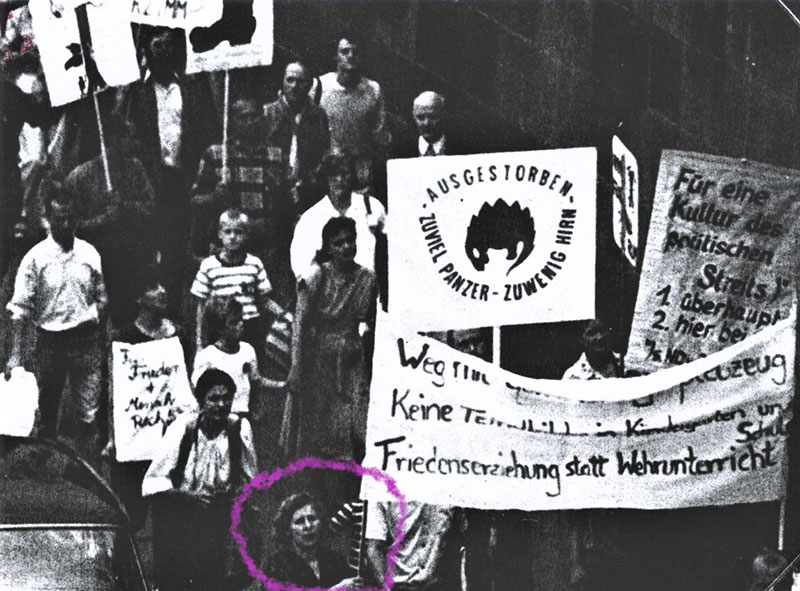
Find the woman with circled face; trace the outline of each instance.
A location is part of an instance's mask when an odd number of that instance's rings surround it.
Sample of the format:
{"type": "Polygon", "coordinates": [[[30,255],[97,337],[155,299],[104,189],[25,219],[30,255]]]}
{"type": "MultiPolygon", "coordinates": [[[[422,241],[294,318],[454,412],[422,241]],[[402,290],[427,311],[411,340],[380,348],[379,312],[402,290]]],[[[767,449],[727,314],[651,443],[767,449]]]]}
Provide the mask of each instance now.
{"type": "Polygon", "coordinates": [[[360,578],[351,576],[352,572],[337,553],[330,549],[323,542],[324,524],[317,501],[307,493],[296,493],[286,498],[279,507],[273,520],[272,547],[267,558],[267,567],[265,571],[272,580],[304,587],[340,590],[364,587],[363,582],[360,578]]]}

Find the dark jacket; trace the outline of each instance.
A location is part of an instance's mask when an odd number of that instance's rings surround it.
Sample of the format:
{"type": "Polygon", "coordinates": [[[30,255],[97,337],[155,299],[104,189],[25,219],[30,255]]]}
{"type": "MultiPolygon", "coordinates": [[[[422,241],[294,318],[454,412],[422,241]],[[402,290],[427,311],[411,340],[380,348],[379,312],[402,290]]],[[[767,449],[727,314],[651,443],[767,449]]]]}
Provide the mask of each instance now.
{"type": "MultiPolygon", "coordinates": [[[[200,76],[176,78],[181,91],[182,105],[181,146],[179,156],[179,168],[185,181],[186,187],[194,180],[200,159],[208,146],[220,142],[222,127],[213,102],[207,78],[200,76]]],[[[122,89],[118,102],[117,109],[137,142],[140,150],[138,154],[149,174],[158,194],[163,186],[160,176],[161,148],[158,125],[158,117],[156,97],[152,78],[134,83],[122,89]]]]}
{"type": "Polygon", "coordinates": [[[306,562],[291,550],[285,550],[272,555],[265,571],[268,576],[274,580],[308,588],[317,587],[331,587],[349,577],[355,576],[336,554],[324,547],[320,547],[318,554],[318,559],[320,574],[319,580],[306,562]]]}

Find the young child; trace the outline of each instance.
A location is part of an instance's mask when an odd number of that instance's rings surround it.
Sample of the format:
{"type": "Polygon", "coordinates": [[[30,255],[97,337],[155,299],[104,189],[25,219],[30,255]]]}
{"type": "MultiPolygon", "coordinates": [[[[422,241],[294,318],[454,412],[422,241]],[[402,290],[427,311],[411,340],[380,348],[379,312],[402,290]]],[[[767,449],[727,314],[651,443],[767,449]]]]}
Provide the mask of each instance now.
{"type": "MultiPolygon", "coordinates": [[[[185,355],[186,348],[180,328],[167,317],[167,293],[158,280],[155,270],[147,267],[140,287],[140,292],[136,301],[139,309],[135,320],[113,331],[111,340],[134,345],[177,336],[181,341],[185,355]]],[[[142,482],[150,463],[149,461],[117,462],[115,458],[115,447],[113,423],[113,370],[112,355],[109,350],[109,390],[108,409],[109,439],[103,454],[110,463],[112,484],[126,506],[134,529],[139,530],[143,527],[146,515],[146,506],[143,501],[141,493],[142,482]]]]}
{"type": "Polygon", "coordinates": [[[242,341],[244,323],[242,306],[234,297],[212,297],[207,301],[205,309],[205,323],[213,343],[199,351],[196,357],[192,379],[193,385],[209,369],[219,369],[230,375],[236,385],[236,394],[233,401],[231,412],[241,417],[250,417],[250,394],[255,385],[267,389],[280,389],[286,384],[262,377],[258,370],[256,353],[252,345],[242,341]]]}
{"type": "Polygon", "coordinates": [[[218,235],[223,247],[219,253],[208,257],[202,261],[191,288],[191,294],[197,298],[196,316],[197,320],[195,343],[199,352],[206,342],[203,312],[204,301],[212,296],[233,296],[239,301],[243,308],[244,327],[243,340],[251,344],[256,351],[259,362],[264,360],[264,331],[261,325],[261,311],[268,310],[275,315],[283,314],[283,309],[268,297],[272,288],[262,261],[257,257],[246,252],[245,243],[247,236],[248,216],[238,209],[228,209],[222,213],[219,219],[218,235]]]}
{"type": "Polygon", "coordinates": [[[230,508],[242,485],[256,475],[256,460],[251,426],[248,421],[231,415],[236,386],[231,376],[220,370],[211,369],[203,373],[197,381],[195,392],[200,408],[198,416],[181,417],[169,427],[162,446],[146,474],[142,488],[143,496],[153,496],[154,526],[153,538],[156,586],[163,591],[190,589],[201,591],[218,591],[223,588],[227,572],[230,508]]]}

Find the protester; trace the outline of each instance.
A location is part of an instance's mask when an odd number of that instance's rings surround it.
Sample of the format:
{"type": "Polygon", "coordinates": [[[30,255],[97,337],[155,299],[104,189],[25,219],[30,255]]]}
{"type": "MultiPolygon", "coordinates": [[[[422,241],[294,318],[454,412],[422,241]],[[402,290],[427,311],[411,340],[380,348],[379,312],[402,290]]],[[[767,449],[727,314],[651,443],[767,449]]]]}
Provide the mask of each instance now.
{"type": "MultiPolygon", "coordinates": [[[[146,269],[140,274],[143,278],[136,301],[139,307],[136,319],[113,331],[111,340],[134,345],[177,337],[183,342],[184,335],[179,326],[166,316],[167,310],[167,298],[165,290],[158,280],[155,270],[151,267],[146,269]]],[[[141,494],[143,480],[151,461],[117,462],[113,424],[113,386],[114,380],[113,365],[109,356],[109,396],[108,405],[109,427],[109,440],[103,452],[111,464],[111,482],[115,490],[125,504],[133,527],[137,531],[144,526],[146,515],[146,507],[141,494]]]]}
{"type": "Polygon", "coordinates": [[[191,191],[195,222],[192,250],[199,255],[208,255],[210,239],[217,233],[212,229],[221,212],[230,208],[238,208],[249,217],[249,229],[246,246],[271,268],[280,263],[288,274],[288,258],[285,253],[288,244],[293,213],[289,195],[281,191],[281,156],[267,147],[264,138],[264,122],[260,107],[254,99],[242,98],[233,101],[230,108],[227,154],[227,168],[223,163],[224,146],[213,143],[204,153],[191,191]],[[282,261],[279,252],[283,254],[282,261]]]}
{"type": "Polygon", "coordinates": [[[361,66],[361,53],[363,46],[357,35],[350,31],[339,36],[336,52],[336,71],[327,73],[320,77],[321,94],[320,105],[327,113],[330,124],[332,149],[349,152],[355,158],[356,176],[353,181],[357,188],[369,187],[373,182],[373,167],[385,161],[386,136],[384,100],[380,84],[362,75],[361,66]]]}
{"type": "Polygon", "coordinates": [[[16,277],[14,294],[7,307],[12,319],[12,348],[6,367],[6,378],[12,368],[22,365],[23,321],[30,321],[38,328],[35,357],[38,363],[37,380],[39,388],[40,436],[56,439],[58,432],[58,421],[61,399],[68,377],[72,395],[77,397],[79,447],[91,459],[96,459],[99,453],[97,415],[101,396],[104,354],[101,350],[107,301],[100,256],[93,246],[75,236],[76,220],[74,203],[69,201],[62,184],[54,179],[48,179],[43,189],[46,197],[46,214],[50,227],[49,236],[35,246],[23,257],[16,277]]]}
{"type": "MultiPolygon", "coordinates": [[[[458,591],[462,589],[460,562],[460,536],[464,531],[465,525],[462,512],[456,508],[411,501],[407,505],[403,539],[395,559],[394,582],[393,589],[400,591],[458,591]]],[[[384,588],[388,549],[394,544],[397,525],[402,518],[397,502],[380,502],[368,503],[366,524],[367,556],[371,574],[379,588],[384,588]]]]}
{"type": "Polygon", "coordinates": [[[317,201],[314,173],[330,147],[330,138],[328,118],[324,110],[315,104],[307,95],[313,83],[307,66],[300,62],[293,62],[285,66],[281,96],[275,101],[265,106],[266,141],[268,146],[279,149],[283,164],[282,185],[285,191],[291,194],[298,215],[302,213],[317,201]]]}
{"type": "MultiPolygon", "coordinates": [[[[768,548],[763,548],[753,560],[751,579],[748,591],[764,591],[781,575],[788,565],[788,561],[780,553],[768,548]]],[[[792,587],[792,577],[791,573],[787,573],[780,581],[778,581],[772,589],[774,591],[789,591],[792,587]]]]}
{"type": "Polygon", "coordinates": [[[221,126],[215,111],[206,79],[202,77],[184,77],[181,48],[185,42],[183,29],[145,28],[142,37],[147,70],[143,80],[124,88],[119,95],[118,107],[140,148],[139,156],[148,172],[156,193],[155,245],[161,252],[162,277],[170,300],[170,310],[174,315],[180,311],[182,280],[185,273],[190,213],[188,189],[195,176],[200,158],[206,148],[221,136],[221,126]]]}
{"type": "Polygon", "coordinates": [[[184,590],[217,591],[224,588],[228,578],[230,507],[241,486],[256,475],[256,459],[249,422],[229,414],[237,388],[231,376],[219,370],[212,369],[205,372],[197,381],[195,393],[200,405],[199,417],[180,418],[169,427],[161,447],[145,476],[142,488],[143,496],[153,496],[154,524],[153,536],[156,586],[162,591],[184,590]]]}
{"type": "MultiPolygon", "coordinates": [[[[570,532],[569,540],[570,550],[570,578],[572,584],[590,589],[609,590],[619,588],[626,573],[623,567],[622,542],[620,531],[622,515],[614,510],[572,511],[567,516],[567,526],[570,532]]],[[[562,379],[593,380],[622,377],[622,365],[612,348],[612,334],[609,326],[599,318],[586,323],[581,335],[582,353],[579,359],[565,371],[562,379]]]]}
{"type": "Polygon", "coordinates": [[[3,277],[8,267],[14,227],[20,220],[23,204],[23,191],[21,173],[18,163],[18,156],[20,152],[20,132],[27,121],[31,126],[38,127],[47,123],[50,117],[50,111],[45,102],[42,84],[37,86],[38,91],[30,94],[24,92],[4,75],[0,85],[0,141],[2,145],[0,154],[5,154],[0,162],[0,235],[0,278],[3,277]]]}
{"type": "Polygon", "coordinates": [[[252,345],[256,352],[257,357],[261,360],[264,353],[264,331],[261,324],[261,312],[268,309],[277,315],[284,311],[267,297],[272,289],[264,266],[260,259],[244,250],[249,222],[248,216],[238,209],[230,209],[223,212],[219,218],[218,235],[222,245],[220,252],[203,260],[191,287],[191,293],[197,300],[197,319],[195,341],[198,352],[205,346],[203,308],[205,300],[212,296],[233,296],[242,304],[244,323],[243,340],[252,345]]]}
{"type": "Polygon", "coordinates": [[[256,353],[252,345],[241,341],[244,325],[242,306],[234,297],[217,297],[208,299],[205,306],[206,322],[213,343],[199,351],[195,359],[192,380],[195,385],[200,376],[209,369],[220,369],[232,377],[237,387],[231,411],[235,415],[253,420],[251,393],[261,390],[273,390],[284,387],[285,383],[265,378],[259,373],[256,353]]]}
{"type": "Polygon", "coordinates": [[[613,343],[610,328],[602,320],[591,320],[584,328],[581,339],[583,352],[578,360],[564,372],[563,379],[578,379],[587,380],[622,377],[622,367],[620,358],[615,354],[612,348],[613,343]]]}
{"type": "Polygon", "coordinates": [[[368,389],[366,353],[362,338],[363,333],[373,328],[376,300],[375,274],[355,262],[357,235],[355,222],[349,218],[335,217],[327,222],[322,231],[322,247],[317,256],[319,267],[309,276],[298,283],[298,300],[293,331],[292,366],[289,379],[290,386],[301,395],[299,446],[303,453],[319,457],[343,459],[360,459],[363,455],[368,389]]]}
{"type": "Polygon", "coordinates": [[[105,121],[106,152],[111,189],[106,186],[105,165],[101,154],[78,166],[66,178],[65,187],[74,197],[79,217],[78,235],[92,244],[100,252],[109,299],[109,315],[115,325],[120,326],[135,319],[137,308],[135,299],[138,272],[154,261],[155,252],[151,230],[154,221],[155,195],[144,165],[134,156],[122,122],[113,116],[105,121]]]}
{"type": "Polygon", "coordinates": [[[274,547],[267,559],[266,571],[269,577],[277,581],[305,588],[348,589],[364,588],[363,583],[359,578],[353,577],[340,557],[324,545],[325,529],[320,506],[312,496],[306,493],[297,493],[285,498],[277,510],[272,527],[272,540],[274,547]]]}
{"type": "Polygon", "coordinates": [[[319,172],[319,183],[328,187],[328,194],[303,214],[297,224],[291,246],[291,262],[292,270],[298,279],[306,277],[313,272],[316,266],[314,260],[321,243],[320,238],[323,228],[330,219],[341,216],[354,220],[358,235],[356,254],[356,263],[370,270],[375,271],[375,256],[378,237],[383,234],[385,221],[385,210],[377,199],[354,192],[355,172],[352,158],[342,153],[330,153],[323,158],[319,172]]]}

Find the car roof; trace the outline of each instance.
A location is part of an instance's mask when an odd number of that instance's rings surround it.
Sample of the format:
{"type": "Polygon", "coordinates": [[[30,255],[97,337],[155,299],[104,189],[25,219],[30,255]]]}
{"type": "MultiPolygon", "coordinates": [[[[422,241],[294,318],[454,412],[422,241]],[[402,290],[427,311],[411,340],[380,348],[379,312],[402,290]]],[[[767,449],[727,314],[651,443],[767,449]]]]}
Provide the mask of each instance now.
{"type": "Polygon", "coordinates": [[[5,525],[103,524],[113,526],[127,526],[128,520],[124,508],[103,478],[66,444],[27,438],[7,438],[5,445],[0,442],[0,529],[5,525]]]}

